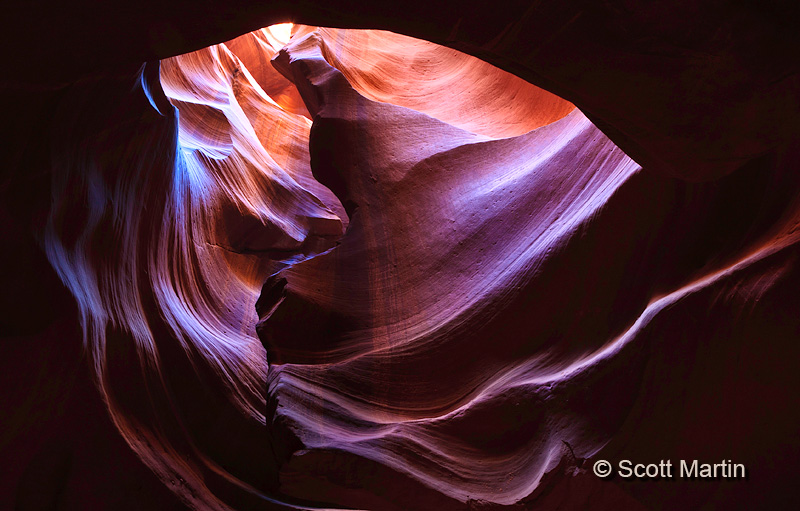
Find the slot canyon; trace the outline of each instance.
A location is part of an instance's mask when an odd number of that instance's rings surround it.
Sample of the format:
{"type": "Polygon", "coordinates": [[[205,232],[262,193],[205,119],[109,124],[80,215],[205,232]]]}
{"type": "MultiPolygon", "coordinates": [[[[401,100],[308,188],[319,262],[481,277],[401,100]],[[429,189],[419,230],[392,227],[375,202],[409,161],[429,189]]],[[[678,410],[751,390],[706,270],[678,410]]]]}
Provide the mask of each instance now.
{"type": "Polygon", "coordinates": [[[118,5],[82,1],[9,5],[1,33],[7,56],[0,79],[4,117],[0,218],[2,257],[0,392],[0,510],[550,510],[799,509],[793,466],[800,450],[800,333],[800,10],[781,0],[486,2],[439,0],[362,4],[348,0],[160,2],[118,5]],[[607,460],[614,469],[608,478],[598,470],[607,460]]]}

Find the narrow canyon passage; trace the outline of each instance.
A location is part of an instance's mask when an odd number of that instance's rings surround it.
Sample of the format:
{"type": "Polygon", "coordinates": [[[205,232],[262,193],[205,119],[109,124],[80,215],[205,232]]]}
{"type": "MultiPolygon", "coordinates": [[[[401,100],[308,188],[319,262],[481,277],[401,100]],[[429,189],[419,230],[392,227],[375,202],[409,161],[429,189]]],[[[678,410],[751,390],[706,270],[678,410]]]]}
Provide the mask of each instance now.
{"type": "MultiPolygon", "coordinates": [[[[798,148],[790,142],[794,120],[746,145],[732,143],[760,131],[759,109],[734,100],[730,107],[756,120],[744,127],[720,123],[701,150],[670,125],[669,104],[657,103],[632,116],[577,93],[568,101],[471,55],[393,32],[281,24],[193,52],[85,78],[30,102],[24,124],[3,181],[3,227],[9,242],[5,334],[8,423],[0,446],[6,465],[1,502],[22,509],[282,509],[612,509],[791,508],[789,461],[796,453],[798,375],[788,364],[797,359],[798,148]],[[734,461],[747,467],[745,480],[598,478],[591,469],[596,460],[654,463],[664,460],[734,461]],[[44,307],[48,321],[31,320],[44,307]],[[626,121],[638,126],[620,135],[626,121]]],[[[701,133],[709,120],[683,116],[691,131],[701,133]]],[[[791,110],[765,109],[766,116],[791,118],[791,110]]]]}

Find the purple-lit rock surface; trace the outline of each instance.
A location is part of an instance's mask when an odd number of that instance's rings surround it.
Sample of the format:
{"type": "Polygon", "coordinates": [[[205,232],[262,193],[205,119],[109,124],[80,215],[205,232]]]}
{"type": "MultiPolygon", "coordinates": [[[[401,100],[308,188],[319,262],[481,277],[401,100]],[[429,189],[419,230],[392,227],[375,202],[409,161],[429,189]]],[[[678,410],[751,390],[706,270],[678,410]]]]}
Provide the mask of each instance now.
{"type": "Polygon", "coordinates": [[[748,5],[688,7],[532,7],[525,12],[462,8],[462,19],[437,13],[421,20],[430,7],[412,3],[407,14],[391,16],[375,6],[351,15],[302,3],[289,7],[243,7],[242,13],[190,30],[157,9],[149,22],[130,15],[128,28],[147,26],[147,41],[90,46],[81,38],[105,34],[96,24],[63,39],[82,60],[70,66],[69,55],[43,69],[62,49],[17,64],[18,73],[3,75],[9,146],[2,183],[3,371],[0,507],[23,509],[666,509],[795,509],[793,463],[797,457],[800,317],[797,74],[781,55],[796,42],[776,10],[755,15],[748,5]],[[597,478],[591,468],[598,459],[643,463],[731,460],[746,466],[746,478],[597,478]],[[396,29],[449,47],[388,32],[278,25],[197,50],[270,22],[289,18],[299,22],[396,29]]]}

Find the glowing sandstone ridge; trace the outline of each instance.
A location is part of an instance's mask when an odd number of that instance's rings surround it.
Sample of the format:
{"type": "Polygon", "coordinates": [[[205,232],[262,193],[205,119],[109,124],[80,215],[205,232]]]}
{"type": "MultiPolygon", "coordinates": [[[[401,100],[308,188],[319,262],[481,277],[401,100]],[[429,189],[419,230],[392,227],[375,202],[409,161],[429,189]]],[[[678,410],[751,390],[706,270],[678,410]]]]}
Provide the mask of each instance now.
{"type": "Polygon", "coordinates": [[[143,136],[113,179],[98,170],[79,181],[98,204],[114,204],[123,222],[104,221],[103,213],[76,220],[66,199],[53,207],[45,240],[49,259],[78,301],[86,343],[114,423],[137,454],[186,504],[197,509],[349,508],[354,509],[578,509],[599,492],[620,509],[637,509],[635,499],[591,475],[590,459],[631,449],[649,455],[646,425],[659,422],[657,407],[686,394],[698,376],[676,362],[688,353],[722,374],[708,392],[725,385],[724,357],[687,344],[686,336],[667,334],[684,323],[697,300],[746,308],[769,294],[789,266],[783,249],[797,240],[796,217],[789,214],[766,230],[753,221],[718,247],[683,242],[709,235],[715,216],[737,207],[730,189],[698,186],[689,195],[677,180],[645,172],[568,102],[471,56],[393,33],[279,25],[246,34],[230,42],[161,61],[159,80],[142,79],[153,107],[176,124],[143,136]],[[99,231],[116,233],[117,246],[97,244],[99,231]],[[152,170],[158,159],[169,161],[167,176],[152,170]],[[692,207],[675,211],[676,196],[692,207]],[[666,366],[675,374],[666,380],[658,372],[666,366]]]}

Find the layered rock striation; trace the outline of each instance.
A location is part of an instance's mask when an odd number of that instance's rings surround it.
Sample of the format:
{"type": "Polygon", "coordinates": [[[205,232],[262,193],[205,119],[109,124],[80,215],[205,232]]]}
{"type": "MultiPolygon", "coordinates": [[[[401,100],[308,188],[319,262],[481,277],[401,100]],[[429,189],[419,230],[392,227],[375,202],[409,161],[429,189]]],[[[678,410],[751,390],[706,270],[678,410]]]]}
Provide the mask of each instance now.
{"type": "MultiPolygon", "coordinates": [[[[732,34],[758,41],[764,21],[739,21],[741,6],[721,13],[717,35],[700,37],[708,13],[700,8],[685,35],[665,29],[643,40],[629,22],[653,29],[675,12],[628,8],[613,16],[588,9],[573,14],[535,7],[505,24],[488,16],[482,36],[474,12],[447,29],[408,25],[405,30],[471,52],[519,73],[519,77],[450,48],[388,32],[281,25],[263,29],[197,51],[82,78],[57,91],[34,95],[23,91],[36,73],[10,80],[9,116],[19,121],[2,184],[7,293],[3,296],[8,416],[0,442],[6,474],[0,487],[0,503],[20,508],[111,509],[636,509],[792,507],[790,463],[797,454],[796,359],[798,333],[798,197],[795,74],[772,62],[757,63],[732,34]],[[598,459],[649,463],[667,460],[733,461],[747,466],[746,480],[600,480],[590,470],[598,459]],[[576,47],[593,33],[599,42],[579,57],[576,47]],[[532,37],[519,32],[526,23],[539,28],[532,37]],[[569,102],[522,79],[546,85],[569,102]],[[670,65],[654,64],[665,53],[670,65]]],[[[339,25],[390,26],[373,8],[358,20],[327,13],[339,25]]],[[[303,4],[295,8],[309,22],[326,16],[303,4]]],[[[779,30],[766,50],[791,37],[779,30]]],[[[164,58],[184,43],[165,41],[164,58]]]]}

